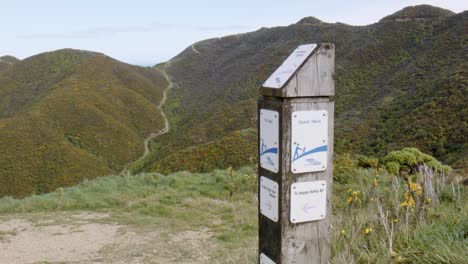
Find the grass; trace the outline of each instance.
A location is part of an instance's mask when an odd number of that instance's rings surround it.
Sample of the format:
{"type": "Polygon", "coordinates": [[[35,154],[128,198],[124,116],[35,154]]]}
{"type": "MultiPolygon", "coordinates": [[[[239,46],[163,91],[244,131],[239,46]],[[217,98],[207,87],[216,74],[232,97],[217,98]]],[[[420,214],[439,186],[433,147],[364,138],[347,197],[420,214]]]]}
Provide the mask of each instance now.
{"type": "Polygon", "coordinates": [[[381,171],[373,169],[361,170],[349,170],[344,173],[347,177],[343,184],[335,184],[334,192],[347,195],[333,195],[334,210],[332,239],[333,243],[333,263],[463,263],[468,257],[468,244],[467,240],[468,230],[468,206],[463,202],[467,197],[467,193],[463,186],[452,183],[443,183],[442,176],[434,173],[428,176],[428,171],[413,176],[410,183],[381,171]],[[433,183],[426,177],[432,177],[433,183]]]}
{"type": "MultiPolygon", "coordinates": [[[[247,167],[237,170],[216,170],[210,173],[199,173],[179,172],[165,176],[157,173],[142,174],[134,176],[110,176],[84,182],[78,186],[60,189],[48,194],[33,196],[20,200],[7,197],[0,199],[0,217],[11,215],[75,211],[88,211],[107,212],[111,217],[101,220],[136,226],[143,232],[156,230],[165,231],[164,236],[172,236],[186,232],[205,230],[211,234],[210,245],[217,249],[209,257],[213,263],[254,263],[257,257],[257,182],[254,168],[247,167]]],[[[413,184],[413,189],[403,180],[376,169],[350,169],[341,172],[340,181],[334,183],[332,227],[332,263],[461,263],[468,258],[468,206],[464,202],[468,197],[464,187],[441,181],[433,181],[431,186],[427,186],[427,177],[414,176],[413,183],[421,187],[421,193],[413,184]],[[402,206],[407,192],[415,199],[414,206],[402,206]],[[428,195],[432,195],[432,202],[427,202],[428,195]],[[433,187],[434,193],[427,192],[429,187],[433,187]]],[[[192,253],[182,248],[173,248],[189,260],[192,253]]],[[[441,177],[434,173],[431,177],[441,177]]]]}
{"type": "MultiPolygon", "coordinates": [[[[98,221],[105,223],[116,223],[134,226],[142,232],[158,231],[169,238],[181,233],[202,230],[208,230],[211,235],[209,241],[216,249],[210,259],[215,263],[251,263],[255,258],[256,254],[257,214],[254,171],[252,168],[243,168],[237,171],[232,171],[231,175],[225,171],[218,170],[204,174],[194,174],[186,172],[175,173],[167,176],[155,173],[143,174],[132,176],[115,176],[101,177],[90,181],[86,181],[75,187],[62,188],[48,194],[32,196],[21,200],[8,197],[0,199],[0,217],[30,215],[37,220],[37,215],[55,212],[92,211],[108,213],[110,217],[98,221]],[[228,194],[234,190],[232,197],[228,194]]],[[[190,259],[190,252],[171,244],[173,250],[185,255],[190,259]]],[[[151,249],[141,248],[142,251],[151,249]]]]}

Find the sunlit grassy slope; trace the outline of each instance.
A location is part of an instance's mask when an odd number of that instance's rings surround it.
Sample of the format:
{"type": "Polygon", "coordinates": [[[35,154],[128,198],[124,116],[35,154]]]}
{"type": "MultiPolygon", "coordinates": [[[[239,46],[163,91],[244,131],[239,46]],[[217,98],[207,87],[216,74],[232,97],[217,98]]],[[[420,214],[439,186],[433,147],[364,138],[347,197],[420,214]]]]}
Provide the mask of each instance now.
{"type": "MultiPolygon", "coordinates": [[[[84,182],[78,186],[60,189],[51,193],[18,200],[10,198],[0,198],[0,216],[12,215],[19,217],[26,213],[74,211],[79,210],[108,212],[114,222],[136,226],[147,230],[168,232],[172,234],[189,230],[207,230],[214,238],[210,241],[219,249],[208,257],[211,263],[255,263],[257,256],[257,216],[256,171],[248,167],[235,171],[218,170],[203,174],[180,172],[165,176],[154,173],[131,176],[110,176],[84,182]]],[[[444,183],[432,174],[434,194],[427,192],[428,181],[419,176],[413,178],[414,184],[410,186],[397,176],[389,175],[381,170],[349,168],[342,164],[338,167],[340,174],[334,184],[332,226],[332,263],[461,263],[468,258],[468,219],[467,190],[456,184],[444,183]]],[[[172,250],[182,250],[171,244],[172,250]]],[[[183,261],[191,261],[189,256],[183,261]]]]}
{"type": "MultiPolygon", "coordinates": [[[[256,141],[245,138],[237,145],[229,141],[232,132],[249,128],[256,128],[256,112],[259,87],[290,53],[300,44],[330,42],[336,45],[336,95],[335,150],[339,153],[360,153],[380,157],[389,151],[407,146],[414,146],[455,167],[467,167],[467,110],[465,97],[467,92],[467,38],[466,27],[468,15],[467,11],[457,14],[431,6],[419,6],[392,15],[377,23],[365,26],[355,26],[338,23],[326,23],[314,18],[305,18],[297,23],[282,27],[264,28],[254,32],[206,40],[193,44],[198,53],[189,47],[172,60],[168,72],[176,84],[165,107],[172,125],[171,132],[157,139],[157,144],[153,144],[154,151],[145,162],[144,169],[148,171],[175,171],[186,169],[197,171],[197,161],[207,153],[217,151],[209,148],[211,142],[225,141],[227,147],[240,148],[239,144],[256,145],[256,141]],[[175,159],[188,159],[179,166],[167,162],[168,155],[175,159]]],[[[245,165],[256,153],[254,149],[245,155],[227,154],[222,167],[237,164],[240,159],[245,165]]]]}
{"type": "Polygon", "coordinates": [[[0,73],[13,65],[20,60],[12,56],[1,56],[0,59],[0,73]]]}
{"type": "Polygon", "coordinates": [[[125,164],[135,159],[143,153],[143,140],[150,134],[164,128],[164,121],[157,106],[167,85],[165,78],[157,70],[129,65],[118,61],[99,53],[66,49],[37,55],[15,63],[0,73],[0,196],[9,195],[20,197],[51,191],[62,186],[69,186],[80,182],[85,178],[114,174],[122,169],[125,164]]]}

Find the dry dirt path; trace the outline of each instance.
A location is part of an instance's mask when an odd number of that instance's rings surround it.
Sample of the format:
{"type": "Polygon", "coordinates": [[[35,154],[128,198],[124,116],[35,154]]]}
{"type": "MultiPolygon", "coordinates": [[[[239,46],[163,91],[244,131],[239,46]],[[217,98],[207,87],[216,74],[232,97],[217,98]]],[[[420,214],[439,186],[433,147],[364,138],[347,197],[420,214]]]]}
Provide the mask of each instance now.
{"type": "Polygon", "coordinates": [[[195,48],[195,44],[192,44],[191,47],[192,51],[196,53],[196,54],[200,54],[200,52],[195,48]]]}
{"type": "Polygon", "coordinates": [[[160,71],[166,79],[168,83],[167,87],[163,90],[163,97],[158,106],[159,111],[160,111],[165,123],[165,127],[157,132],[150,134],[144,141],[144,151],[143,155],[136,160],[125,165],[124,169],[119,173],[122,175],[126,173],[128,168],[134,163],[141,161],[146,158],[146,157],[150,152],[149,146],[149,142],[153,139],[170,131],[170,124],[168,119],[166,115],[162,109],[167,99],[167,94],[169,90],[173,88],[174,84],[168,74],[166,70],[170,65],[170,60],[160,69],[156,68],[156,70],[160,71]]]}
{"type": "Polygon", "coordinates": [[[163,263],[193,264],[210,263],[209,256],[216,252],[215,239],[212,232],[206,229],[179,232],[162,228],[147,228],[117,222],[113,213],[83,212],[47,212],[49,213],[0,216],[0,264],[28,264],[51,263],[83,264],[114,263],[124,264],[163,263]]]}
{"type": "Polygon", "coordinates": [[[11,62],[0,59],[0,62],[6,63],[12,65],[10,64],[14,64],[12,63],[11,62]]]}

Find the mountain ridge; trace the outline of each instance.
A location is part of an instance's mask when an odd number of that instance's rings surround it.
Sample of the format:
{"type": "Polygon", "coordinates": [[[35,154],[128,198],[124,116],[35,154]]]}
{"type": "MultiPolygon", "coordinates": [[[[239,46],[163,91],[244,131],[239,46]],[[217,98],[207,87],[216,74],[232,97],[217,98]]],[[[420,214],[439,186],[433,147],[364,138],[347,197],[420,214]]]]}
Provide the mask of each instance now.
{"type": "Polygon", "coordinates": [[[365,26],[353,26],[340,23],[327,23],[309,16],[292,25],[260,29],[253,32],[205,40],[192,44],[168,62],[154,67],[165,67],[166,77],[156,69],[125,64],[100,53],[68,49],[39,54],[11,64],[0,70],[0,155],[0,194],[22,197],[35,193],[48,192],[62,186],[74,185],[84,179],[120,172],[128,162],[137,161],[131,172],[154,171],[165,173],[182,170],[197,171],[209,171],[216,168],[237,167],[255,163],[257,144],[256,130],[258,89],[264,81],[299,44],[331,42],[336,44],[336,123],[335,146],[337,153],[357,153],[380,157],[391,150],[414,146],[456,167],[467,167],[467,129],[466,84],[468,54],[466,29],[468,11],[451,16],[421,19],[387,20],[365,26]],[[143,142],[148,136],[165,127],[165,121],[158,108],[168,83],[167,76],[174,83],[163,109],[169,120],[171,131],[149,142],[150,152],[146,157],[143,142]]]}
{"type": "Polygon", "coordinates": [[[0,73],[10,67],[17,62],[20,61],[20,60],[13,56],[7,55],[0,57],[0,73]]]}
{"type": "Polygon", "coordinates": [[[443,18],[452,16],[457,14],[449,10],[438,7],[422,4],[424,5],[409,6],[402,9],[390,15],[384,17],[378,22],[389,21],[396,21],[408,19],[424,19],[443,18]]]}
{"type": "Polygon", "coordinates": [[[21,197],[36,193],[49,192],[59,187],[73,185],[85,179],[119,172],[128,161],[134,160],[144,152],[142,141],[150,134],[163,128],[164,120],[157,106],[162,97],[163,91],[167,84],[164,76],[152,69],[125,64],[102,54],[68,49],[62,49],[57,51],[45,53],[20,61],[0,75],[0,144],[2,150],[0,157],[0,195],[9,195],[21,197]]]}
{"type": "MultiPolygon", "coordinates": [[[[197,167],[201,158],[216,150],[206,150],[206,143],[216,142],[234,132],[256,127],[256,102],[260,85],[289,54],[297,46],[304,43],[332,42],[337,45],[336,146],[338,153],[348,152],[379,156],[388,151],[408,146],[416,146],[455,166],[466,166],[466,128],[463,124],[466,105],[462,100],[466,85],[466,59],[465,25],[468,18],[465,11],[458,14],[442,18],[412,19],[401,21],[383,21],[366,26],[352,26],[339,23],[332,24],[328,23],[298,23],[288,26],[265,28],[248,33],[203,41],[196,43],[197,54],[189,47],[173,58],[169,72],[178,85],[173,91],[169,101],[169,115],[175,131],[161,138],[153,146],[178,160],[177,151],[188,157],[197,152],[197,145],[205,149],[206,154],[200,153],[193,156],[193,161],[183,160],[192,171],[213,169],[205,166],[197,167]],[[453,52],[448,56],[444,53],[448,49],[453,52]],[[448,117],[442,117],[444,112],[451,113],[448,117]],[[434,124],[433,120],[441,120],[440,124],[434,124]],[[447,105],[445,100],[451,101],[453,105],[447,105]],[[401,134],[397,128],[405,129],[401,134]]],[[[169,172],[188,168],[164,164],[162,156],[150,155],[143,170],[149,169],[169,172]]],[[[254,151],[248,151],[242,159],[236,152],[226,154],[227,158],[222,166],[246,164],[256,155],[254,151]]],[[[244,144],[256,145],[255,141],[248,141],[244,144]]]]}

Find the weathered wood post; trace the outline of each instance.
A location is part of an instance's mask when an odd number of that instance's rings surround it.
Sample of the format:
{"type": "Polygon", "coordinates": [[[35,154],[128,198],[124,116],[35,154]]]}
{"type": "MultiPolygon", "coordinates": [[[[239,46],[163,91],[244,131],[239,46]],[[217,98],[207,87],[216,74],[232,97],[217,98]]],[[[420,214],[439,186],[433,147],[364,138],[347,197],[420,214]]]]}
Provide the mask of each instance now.
{"type": "Polygon", "coordinates": [[[264,264],[299,264],[328,263],[331,251],[330,244],[330,225],[333,164],[334,90],[335,52],[333,44],[309,44],[299,46],[270,77],[263,85],[258,109],[259,149],[259,263],[264,264]]]}

